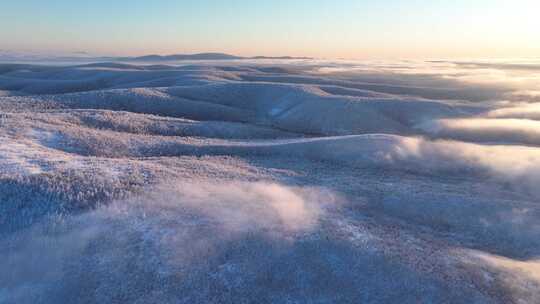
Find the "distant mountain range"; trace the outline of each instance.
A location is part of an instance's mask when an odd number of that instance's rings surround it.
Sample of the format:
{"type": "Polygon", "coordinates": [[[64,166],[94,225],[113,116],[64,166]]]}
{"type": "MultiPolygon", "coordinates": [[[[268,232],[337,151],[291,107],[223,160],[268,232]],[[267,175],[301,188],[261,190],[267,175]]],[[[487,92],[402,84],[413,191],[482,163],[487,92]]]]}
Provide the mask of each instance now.
{"type": "Polygon", "coordinates": [[[238,56],[222,53],[198,53],[196,54],[185,54],[163,55],[149,55],[137,57],[125,57],[117,58],[118,60],[127,61],[168,61],[191,60],[230,60],[253,59],[313,59],[309,57],[302,57],[282,56],[276,57],[266,56],[244,57],[238,56]]]}
{"type": "Polygon", "coordinates": [[[68,62],[140,62],[159,62],[209,60],[242,60],[275,59],[283,60],[304,59],[313,59],[309,57],[278,56],[274,57],[270,56],[264,56],[244,57],[221,53],[207,53],[185,54],[161,55],[156,55],[156,54],[134,57],[124,57],[104,56],[94,57],[85,52],[77,52],[72,54],[66,55],[55,56],[51,54],[47,54],[31,53],[27,54],[0,50],[0,62],[25,62],[46,61],[57,62],[55,61],[68,62]]]}

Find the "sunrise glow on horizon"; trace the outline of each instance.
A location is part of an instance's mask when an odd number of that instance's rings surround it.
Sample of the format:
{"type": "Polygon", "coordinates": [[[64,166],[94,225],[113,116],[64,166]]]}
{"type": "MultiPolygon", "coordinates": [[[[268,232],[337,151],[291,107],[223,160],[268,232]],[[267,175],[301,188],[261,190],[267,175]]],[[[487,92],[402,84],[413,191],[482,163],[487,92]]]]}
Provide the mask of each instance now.
{"type": "Polygon", "coordinates": [[[435,58],[507,58],[538,57],[540,46],[538,35],[540,20],[536,15],[540,8],[538,1],[530,0],[465,1],[461,0],[444,3],[424,0],[361,1],[346,0],[254,1],[241,0],[227,1],[204,0],[200,1],[107,1],[101,0],[83,3],[78,1],[58,0],[50,1],[25,0],[15,2],[6,0],[0,6],[0,49],[9,51],[86,52],[93,54],[128,55],[222,52],[245,56],[263,55],[272,56],[307,56],[321,58],[368,59],[435,58]]]}

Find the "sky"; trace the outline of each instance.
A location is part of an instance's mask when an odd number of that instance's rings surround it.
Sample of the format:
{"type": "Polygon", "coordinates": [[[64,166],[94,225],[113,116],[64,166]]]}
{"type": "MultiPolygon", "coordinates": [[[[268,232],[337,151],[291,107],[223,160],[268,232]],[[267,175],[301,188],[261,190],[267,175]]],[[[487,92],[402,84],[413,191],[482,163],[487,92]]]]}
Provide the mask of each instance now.
{"type": "Polygon", "coordinates": [[[0,50],[61,53],[86,52],[97,55],[129,55],[222,52],[245,56],[263,55],[272,56],[284,55],[352,59],[410,59],[473,58],[540,58],[540,0],[389,0],[370,1],[358,0],[134,0],[102,0],[84,1],[62,0],[0,0],[0,50]]]}

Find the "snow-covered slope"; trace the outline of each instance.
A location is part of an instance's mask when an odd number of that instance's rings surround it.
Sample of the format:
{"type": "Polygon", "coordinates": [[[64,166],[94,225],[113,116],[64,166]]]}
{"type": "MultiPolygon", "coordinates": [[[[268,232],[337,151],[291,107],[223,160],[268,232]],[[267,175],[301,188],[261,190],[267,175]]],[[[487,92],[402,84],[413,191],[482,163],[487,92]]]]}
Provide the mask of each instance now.
{"type": "Polygon", "coordinates": [[[99,303],[103,302],[164,303],[535,303],[540,301],[540,190],[540,126],[537,122],[539,76],[533,68],[518,75],[499,66],[477,68],[442,62],[369,63],[316,61],[245,60],[241,62],[220,63],[199,61],[178,66],[101,63],[72,66],[0,64],[0,297],[0,303],[99,303]],[[507,73],[504,78],[487,77],[507,73]]]}

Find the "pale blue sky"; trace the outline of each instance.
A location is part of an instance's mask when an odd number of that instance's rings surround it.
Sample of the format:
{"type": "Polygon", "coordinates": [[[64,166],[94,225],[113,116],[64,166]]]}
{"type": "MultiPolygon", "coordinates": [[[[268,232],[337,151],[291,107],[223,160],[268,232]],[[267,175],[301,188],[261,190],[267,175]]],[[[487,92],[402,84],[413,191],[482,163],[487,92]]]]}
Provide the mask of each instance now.
{"type": "Polygon", "coordinates": [[[540,35],[539,0],[391,0],[381,1],[343,0],[176,0],[98,0],[88,1],[66,0],[0,0],[0,49],[23,51],[73,52],[86,51],[99,54],[126,55],[186,53],[213,51],[226,52],[241,55],[300,55],[331,58],[389,58],[498,57],[540,57],[540,35]]]}

